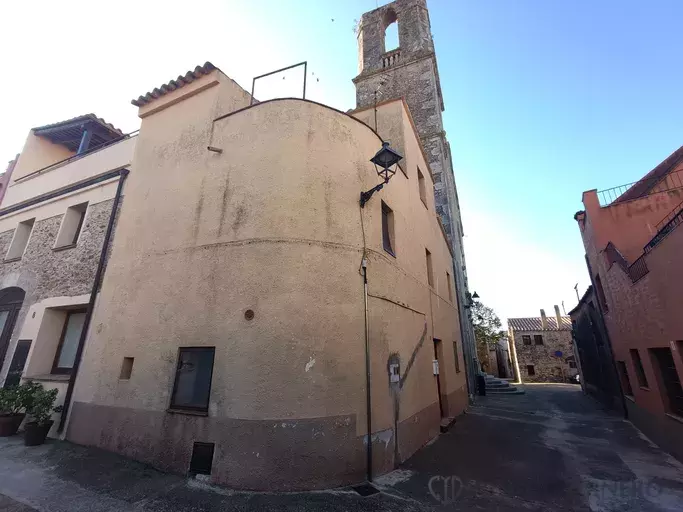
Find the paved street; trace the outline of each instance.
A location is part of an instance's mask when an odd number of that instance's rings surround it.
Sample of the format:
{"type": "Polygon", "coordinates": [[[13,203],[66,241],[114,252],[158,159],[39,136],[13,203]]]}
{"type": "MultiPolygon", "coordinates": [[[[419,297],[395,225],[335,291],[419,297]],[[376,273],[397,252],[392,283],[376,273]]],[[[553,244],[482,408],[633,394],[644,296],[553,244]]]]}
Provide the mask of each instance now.
{"type": "Polygon", "coordinates": [[[382,493],[363,498],[350,489],[310,493],[272,494],[235,492],[207,487],[174,475],[168,475],[105,452],[57,442],[34,448],[24,448],[21,438],[0,438],[0,511],[15,512],[46,511],[186,511],[279,510],[362,510],[385,511],[462,510],[539,511],[543,510],[652,511],[683,509],[683,466],[656,448],[626,421],[603,413],[594,401],[582,395],[578,387],[569,385],[526,385],[526,395],[494,396],[483,398],[443,436],[412,458],[400,469],[376,481],[382,493]]]}

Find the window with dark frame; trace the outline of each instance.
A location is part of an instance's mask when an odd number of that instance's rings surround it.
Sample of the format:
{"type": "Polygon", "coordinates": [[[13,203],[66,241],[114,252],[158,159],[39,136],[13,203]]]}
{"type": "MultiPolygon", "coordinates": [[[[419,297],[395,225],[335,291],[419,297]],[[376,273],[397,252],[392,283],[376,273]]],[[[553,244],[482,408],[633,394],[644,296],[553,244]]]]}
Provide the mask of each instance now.
{"type": "Polygon", "coordinates": [[[543,336],[541,335],[535,335],[533,336],[534,340],[534,345],[543,345],[543,336]]]}
{"type": "Polygon", "coordinates": [[[446,270],[446,277],[448,289],[448,293],[449,301],[453,303],[453,290],[451,277],[450,273],[446,270]]]}
{"type": "Polygon", "coordinates": [[[649,388],[648,382],[641,359],[639,353],[638,349],[630,349],[629,352],[630,353],[635,370],[637,379],[640,387],[645,388],[649,388]]]}
{"type": "Polygon", "coordinates": [[[395,256],[394,247],[395,247],[394,240],[394,218],[393,211],[388,207],[384,201],[381,202],[382,222],[382,232],[383,246],[384,250],[393,256],[395,256]]]}
{"type": "Polygon", "coordinates": [[[80,338],[84,323],[86,311],[82,309],[80,310],[73,310],[66,313],[65,320],[52,368],[52,374],[70,374],[73,368],[80,338]]]}
{"type": "Polygon", "coordinates": [[[526,367],[528,376],[535,376],[535,366],[533,365],[527,365],[526,367]]]}
{"type": "Polygon", "coordinates": [[[617,361],[617,365],[618,371],[624,394],[629,396],[633,396],[633,392],[625,362],[623,361],[617,361]]]}
{"type": "Polygon", "coordinates": [[[529,335],[522,335],[523,346],[524,345],[531,345],[531,336],[529,335]]]}
{"type": "Polygon", "coordinates": [[[170,407],[171,410],[206,413],[208,410],[215,353],[215,347],[180,347],[178,354],[178,360],[170,407]]]}
{"type": "Polygon", "coordinates": [[[669,413],[683,418],[683,388],[674,361],[672,351],[668,348],[648,348],[653,367],[657,373],[660,391],[665,410],[669,413]]]}

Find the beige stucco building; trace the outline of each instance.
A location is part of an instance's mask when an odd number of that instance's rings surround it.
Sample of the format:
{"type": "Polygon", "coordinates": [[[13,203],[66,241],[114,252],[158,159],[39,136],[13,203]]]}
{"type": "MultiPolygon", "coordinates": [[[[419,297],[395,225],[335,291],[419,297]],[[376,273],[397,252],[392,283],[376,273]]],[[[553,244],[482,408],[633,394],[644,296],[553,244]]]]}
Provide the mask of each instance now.
{"type": "MultiPolygon", "coordinates": [[[[58,123],[32,129],[19,156],[13,162],[4,178],[7,184],[0,208],[0,366],[0,384],[7,387],[18,384],[22,378],[36,380],[46,387],[59,389],[57,405],[63,404],[68,389],[75,381],[77,354],[86,313],[94,298],[93,290],[98,272],[102,273],[104,266],[103,246],[118,205],[117,190],[131,162],[136,138],[122,133],[96,116],[90,114],[58,123]]],[[[61,418],[57,414],[52,434],[56,436],[61,418]]]]}
{"type": "Polygon", "coordinates": [[[209,473],[212,482],[245,489],[296,489],[330,487],[365,480],[369,423],[373,476],[390,470],[439,433],[441,423],[463,412],[468,402],[453,278],[452,256],[435,210],[431,174],[405,102],[397,99],[378,106],[379,135],[366,123],[375,111],[361,110],[351,115],[311,101],[284,98],[250,105],[249,94],[210,63],[135,100],[141,120],[104,278],[87,336],[66,431],[67,440],[114,451],[177,473],[209,473]],[[394,177],[360,209],[359,193],[380,183],[371,159],[385,139],[404,156],[394,177]],[[366,335],[369,348],[370,409],[366,397],[366,335]]]}
{"type": "Polygon", "coordinates": [[[560,314],[559,306],[554,306],[555,313],[554,317],[548,317],[543,309],[540,310],[540,317],[508,318],[508,340],[512,362],[514,377],[517,382],[567,382],[578,373],[573,347],[571,318],[560,314]]]}

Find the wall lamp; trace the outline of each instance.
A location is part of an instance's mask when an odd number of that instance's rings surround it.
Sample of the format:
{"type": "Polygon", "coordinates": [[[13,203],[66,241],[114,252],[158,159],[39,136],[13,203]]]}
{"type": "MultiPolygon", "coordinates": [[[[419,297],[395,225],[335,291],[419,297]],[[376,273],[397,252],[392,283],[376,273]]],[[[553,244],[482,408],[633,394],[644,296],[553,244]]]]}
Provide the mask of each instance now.
{"type": "Polygon", "coordinates": [[[383,182],[369,190],[360,194],[360,205],[362,209],[374,193],[382,189],[383,187],[396,172],[396,165],[404,157],[391,148],[389,142],[383,142],[382,147],[370,161],[375,165],[376,171],[379,177],[383,179],[383,182]]]}

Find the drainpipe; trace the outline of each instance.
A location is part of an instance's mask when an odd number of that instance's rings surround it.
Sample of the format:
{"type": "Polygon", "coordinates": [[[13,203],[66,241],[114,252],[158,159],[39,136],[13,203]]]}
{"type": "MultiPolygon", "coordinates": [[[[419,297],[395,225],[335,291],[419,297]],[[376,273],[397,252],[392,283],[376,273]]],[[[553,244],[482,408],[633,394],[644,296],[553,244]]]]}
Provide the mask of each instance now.
{"type": "Polygon", "coordinates": [[[76,353],[73,367],[70,376],[58,428],[59,434],[63,431],[69,411],[71,401],[76,378],[78,372],[87,334],[92,316],[95,302],[103,272],[108,248],[113,230],[116,215],[125,179],[129,173],[129,169],[121,169],[119,172],[119,180],[111,211],[110,217],[104,239],[98,264],[96,271],[92,288],[76,353]]]}
{"type": "Polygon", "coordinates": [[[366,451],[367,461],[367,478],[368,482],[372,482],[372,441],[371,437],[372,431],[372,419],[371,396],[370,358],[369,335],[368,306],[368,292],[367,269],[367,260],[364,255],[362,262],[364,290],[364,311],[365,333],[365,348],[366,370],[366,405],[367,435],[367,447],[366,451]]]}

